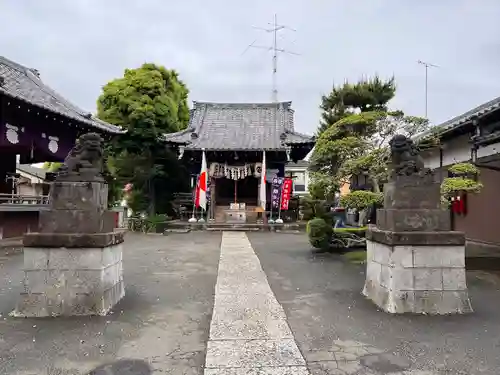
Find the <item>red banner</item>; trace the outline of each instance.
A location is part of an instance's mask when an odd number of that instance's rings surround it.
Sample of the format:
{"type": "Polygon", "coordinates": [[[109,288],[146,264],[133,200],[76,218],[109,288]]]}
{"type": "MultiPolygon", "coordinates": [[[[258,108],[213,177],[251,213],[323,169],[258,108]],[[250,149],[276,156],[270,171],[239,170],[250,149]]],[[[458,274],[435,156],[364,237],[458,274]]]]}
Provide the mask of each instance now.
{"type": "Polygon", "coordinates": [[[288,210],[289,202],[291,195],[293,182],[291,178],[285,178],[283,184],[281,202],[281,210],[288,210]]]}

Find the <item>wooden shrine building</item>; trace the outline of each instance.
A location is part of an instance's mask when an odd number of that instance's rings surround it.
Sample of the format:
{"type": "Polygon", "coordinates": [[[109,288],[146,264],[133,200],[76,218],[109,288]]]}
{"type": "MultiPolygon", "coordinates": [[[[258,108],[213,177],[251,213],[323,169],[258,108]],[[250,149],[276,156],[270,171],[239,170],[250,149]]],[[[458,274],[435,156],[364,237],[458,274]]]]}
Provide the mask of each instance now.
{"type": "Polygon", "coordinates": [[[38,220],[38,211],[45,208],[45,204],[28,199],[19,199],[16,189],[16,161],[22,164],[29,164],[49,161],[54,162],[63,161],[79,135],[91,131],[100,133],[106,139],[109,135],[124,133],[121,129],[97,119],[68,101],[45,84],[41,79],[37,70],[26,67],[0,56],[0,225],[0,238],[19,236],[26,230],[35,230],[38,220]],[[25,204],[30,200],[32,204],[25,204]]]}
{"type": "Polygon", "coordinates": [[[236,206],[244,209],[250,223],[260,204],[260,176],[264,152],[266,156],[267,202],[266,211],[270,211],[270,183],[273,176],[284,177],[285,164],[291,161],[295,162],[303,159],[313,148],[315,141],[313,137],[299,133],[294,130],[294,111],[291,106],[291,102],[267,103],[228,103],[194,102],[194,107],[191,111],[190,123],[186,130],[164,136],[167,143],[177,149],[180,157],[191,161],[194,175],[200,172],[203,149],[205,151],[209,173],[210,199],[208,218],[220,223],[227,220],[227,210],[236,206]]]}

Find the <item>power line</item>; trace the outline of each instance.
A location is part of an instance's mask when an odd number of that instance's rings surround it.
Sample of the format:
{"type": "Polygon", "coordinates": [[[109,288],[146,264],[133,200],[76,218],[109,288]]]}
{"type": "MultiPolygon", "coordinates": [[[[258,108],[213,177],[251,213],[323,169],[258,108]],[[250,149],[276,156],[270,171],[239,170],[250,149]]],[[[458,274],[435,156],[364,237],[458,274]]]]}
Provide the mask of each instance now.
{"type": "Polygon", "coordinates": [[[266,49],[264,50],[273,51],[272,66],[272,101],[277,104],[278,101],[277,77],[278,65],[278,53],[284,53],[294,55],[301,55],[298,53],[294,52],[283,49],[278,47],[278,40],[277,36],[279,31],[287,29],[287,30],[296,31],[296,30],[292,28],[285,25],[279,25],[277,21],[277,14],[275,14],[273,23],[268,23],[272,28],[265,28],[254,26],[252,26],[253,28],[267,32],[273,34],[273,42],[272,46],[256,45],[256,40],[249,44],[242,54],[244,54],[251,48],[266,49]]]}
{"type": "Polygon", "coordinates": [[[439,66],[434,64],[418,60],[418,64],[423,65],[425,68],[425,118],[428,119],[428,70],[430,67],[433,68],[439,68],[439,66]]]}

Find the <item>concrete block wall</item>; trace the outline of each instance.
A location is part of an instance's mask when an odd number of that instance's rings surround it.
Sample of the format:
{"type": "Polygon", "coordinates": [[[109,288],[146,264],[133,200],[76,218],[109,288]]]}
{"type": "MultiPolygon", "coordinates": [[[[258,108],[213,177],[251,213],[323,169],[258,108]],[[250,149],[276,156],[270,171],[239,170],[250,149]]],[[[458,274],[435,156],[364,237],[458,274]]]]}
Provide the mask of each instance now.
{"type": "Polygon", "coordinates": [[[25,247],[24,252],[24,292],[14,315],[25,316],[91,315],[105,315],[124,295],[123,271],[122,262],[122,244],[101,248],[43,248],[25,247]]]}
{"type": "Polygon", "coordinates": [[[384,310],[391,313],[419,313],[440,314],[463,313],[472,311],[468,296],[465,269],[465,246],[442,245],[438,246],[392,246],[371,241],[367,241],[367,271],[365,287],[362,293],[371,299],[384,310]]]}

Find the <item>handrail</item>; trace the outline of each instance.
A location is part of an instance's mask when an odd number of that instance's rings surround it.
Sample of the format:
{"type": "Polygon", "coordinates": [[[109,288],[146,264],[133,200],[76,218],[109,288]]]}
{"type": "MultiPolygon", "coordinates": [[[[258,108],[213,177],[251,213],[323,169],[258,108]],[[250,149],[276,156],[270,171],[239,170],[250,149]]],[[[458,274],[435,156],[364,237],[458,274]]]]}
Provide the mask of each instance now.
{"type": "Polygon", "coordinates": [[[49,195],[32,195],[14,194],[10,194],[0,193],[0,204],[10,204],[23,205],[27,204],[40,205],[47,205],[49,202],[49,195]]]}

